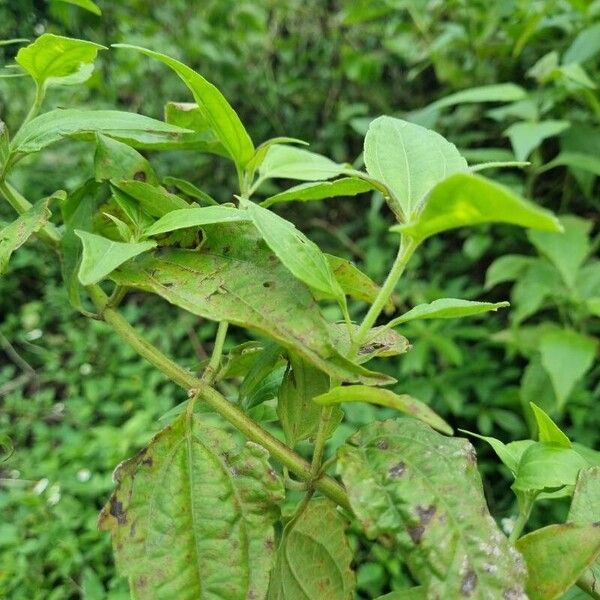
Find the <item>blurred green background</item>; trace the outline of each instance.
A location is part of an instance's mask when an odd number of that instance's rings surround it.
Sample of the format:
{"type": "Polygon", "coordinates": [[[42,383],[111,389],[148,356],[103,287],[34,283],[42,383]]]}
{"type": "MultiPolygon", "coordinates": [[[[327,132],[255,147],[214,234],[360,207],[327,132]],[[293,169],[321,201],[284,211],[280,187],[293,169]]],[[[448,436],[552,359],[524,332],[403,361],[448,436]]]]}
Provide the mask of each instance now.
{"type": "MultiPolygon", "coordinates": [[[[455,232],[430,240],[412,263],[396,295],[399,307],[408,307],[444,296],[512,301],[512,309],[480,319],[415,322],[402,331],[415,345],[409,354],[385,365],[399,380],[401,388],[426,401],[456,426],[509,441],[530,435],[527,403],[532,399],[551,413],[573,440],[597,449],[600,441],[600,367],[579,354],[581,338],[599,337],[600,277],[598,218],[600,211],[600,1],[574,0],[463,0],[233,0],[99,1],[102,17],[57,0],[0,0],[0,39],[31,38],[47,31],[107,44],[125,41],[155,49],[185,61],[217,85],[236,109],[256,141],[284,134],[311,142],[311,149],[341,161],[360,161],[362,139],[370,119],[381,114],[400,116],[436,129],[457,145],[471,163],[518,158],[532,162],[528,168],[488,171],[488,175],[566,217],[564,238],[533,236],[502,225],[455,232]],[[542,342],[546,331],[557,331],[558,346],[550,349],[542,342]]],[[[96,515],[111,490],[112,468],[143,445],[161,425],[159,418],[186,397],[121,343],[103,324],[80,317],[67,303],[57,261],[33,242],[16,253],[8,274],[0,279],[0,432],[13,440],[14,453],[0,465],[0,597],[13,599],[128,598],[126,583],[115,574],[108,535],[96,531],[96,515]]],[[[387,231],[391,221],[379,197],[363,197],[285,207],[282,212],[327,250],[351,258],[378,282],[386,275],[395,248],[387,231]]],[[[95,74],[84,86],[53,90],[44,107],[85,105],[135,111],[161,118],[166,100],[191,100],[180,80],[160,64],[120,49],[102,53],[95,74]]],[[[214,325],[178,311],[156,298],[131,293],[123,312],[155,344],[191,369],[197,369],[214,334],[214,325]]],[[[58,189],[73,189],[91,174],[92,146],[68,141],[26,161],[12,181],[34,200],[58,189]]],[[[232,168],[215,158],[169,152],[151,156],[159,174],[184,177],[220,199],[231,197],[232,168]]],[[[367,599],[405,584],[408,578],[394,551],[354,538],[360,597],[367,599]]],[[[484,444],[476,443],[490,507],[499,520],[515,514],[507,473],[484,444]]],[[[14,132],[33,98],[32,84],[24,79],[0,79],[0,116],[14,132]]],[[[335,436],[333,447],[355,427],[382,416],[378,408],[349,405],[346,422],[335,436]]],[[[539,503],[531,523],[538,526],[564,518],[564,504],[539,503]]],[[[1,63],[10,64],[18,45],[0,46],[1,63]]],[[[13,218],[7,205],[0,204],[0,222],[13,218]]],[[[244,341],[244,332],[235,329],[234,340],[244,341]]]]}

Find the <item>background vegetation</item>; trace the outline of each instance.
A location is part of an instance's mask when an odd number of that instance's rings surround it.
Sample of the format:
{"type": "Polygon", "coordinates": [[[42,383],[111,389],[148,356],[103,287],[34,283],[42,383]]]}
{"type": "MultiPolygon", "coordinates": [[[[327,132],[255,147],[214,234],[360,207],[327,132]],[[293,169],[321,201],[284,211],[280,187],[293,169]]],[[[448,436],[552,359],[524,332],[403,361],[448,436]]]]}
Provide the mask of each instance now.
{"type": "MultiPolygon", "coordinates": [[[[101,17],[58,1],[0,0],[0,39],[35,36],[47,31],[108,44],[125,40],[178,57],[213,81],[231,101],[256,140],[283,134],[314,141],[312,148],[342,162],[360,157],[362,136],[370,119],[383,113],[399,115],[432,127],[453,141],[472,162],[519,159],[532,161],[529,168],[498,170],[489,174],[566,217],[567,236],[560,241],[496,227],[493,238],[485,227],[430,240],[398,292],[397,303],[408,306],[446,296],[513,301],[512,309],[481,320],[415,322],[401,332],[418,341],[410,353],[392,364],[396,378],[456,426],[509,441],[526,437],[530,426],[525,408],[531,399],[549,411],[573,440],[597,449],[600,439],[600,367],[578,352],[581,336],[599,336],[600,262],[597,258],[600,160],[600,2],[583,0],[429,1],[375,0],[197,0],[101,2],[101,17]],[[550,353],[541,341],[548,330],[560,331],[556,352],[550,353]],[[548,374],[550,359],[560,368],[552,379],[548,374]],[[471,95],[451,96],[468,89],[471,95]],[[512,258],[495,262],[504,253],[512,258]],[[480,87],[511,83],[501,88],[480,87]]],[[[111,469],[149,439],[161,424],[159,418],[182,400],[182,392],[117,341],[103,324],[79,318],[64,298],[58,263],[39,246],[31,243],[16,254],[8,274],[0,280],[0,432],[10,437],[16,450],[0,467],[0,597],[13,599],[128,598],[127,585],[115,574],[108,535],[96,531],[96,515],[112,488],[111,469]]],[[[363,203],[341,199],[299,207],[289,204],[284,211],[327,250],[353,258],[376,281],[388,270],[393,245],[387,243],[389,219],[379,197],[363,203]]],[[[101,56],[99,68],[87,85],[53,93],[48,104],[118,107],[160,118],[165,100],[190,100],[179,80],[155,62],[116,49],[101,56]]],[[[194,370],[205,357],[204,342],[214,334],[214,326],[153,299],[132,294],[125,308],[126,316],[166,352],[194,370]]],[[[32,200],[82,182],[91,170],[91,146],[69,142],[36,157],[36,176],[16,182],[32,200]]],[[[230,197],[233,172],[221,161],[190,154],[163,153],[151,158],[160,174],[186,177],[219,198],[230,197]]],[[[357,554],[359,592],[367,599],[402,584],[406,573],[392,552],[378,545],[357,554]]],[[[514,515],[507,474],[482,443],[477,446],[492,512],[500,519],[514,515]]],[[[27,79],[0,79],[0,117],[14,127],[27,111],[33,91],[27,79]]],[[[372,421],[380,409],[355,404],[346,408],[347,420],[354,426],[372,421]]],[[[540,502],[532,522],[538,526],[561,517],[562,504],[540,502]]],[[[8,65],[18,46],[0,46],[8,65]]],[[[0,204],[0,222],[12,219],[8,207],[0,204]]],[[[341,427],[331,445],[341,442],[350,428],[341,427]]]]}

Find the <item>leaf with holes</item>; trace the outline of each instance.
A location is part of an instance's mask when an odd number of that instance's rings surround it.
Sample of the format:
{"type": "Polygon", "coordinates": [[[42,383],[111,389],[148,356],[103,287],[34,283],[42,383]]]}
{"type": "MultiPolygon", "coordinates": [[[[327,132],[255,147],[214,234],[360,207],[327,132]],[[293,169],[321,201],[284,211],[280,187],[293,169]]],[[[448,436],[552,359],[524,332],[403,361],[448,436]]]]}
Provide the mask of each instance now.
{"type": "Polygon", "coordinates": [[[583,572],[593,563],[600,553],[600,527],[589,524],[579,525],[569,524],[554,524],[532,532],[520,538],[516,543],[518,549],[525,558],[529,573],[526,589],[530,600],[552,600],[558,598],[572,586],[583,572]]]}
{"type": "Polygon", "coordinates": [[[278,504],[284,497],[282,482],[269,465],[267,452],[261,447],[248,441],[241,449],[229,433],[206,424],[198,417],[189,418],[184,414],[164,429],[135,457],[121,464],[116,471],[117,488],[100,514],[99,527],[111,532],[118,569],[127,576],[134,596],[168,600],[185,597],[203,599],[226,598],[232,600],[265,597],[272,560],[274,541],[273,523],[279,516],[278,504]]]}
{"type": "Polygon", "coordinates": [[[55,85],[69,85],[82,83],[90,77],[94,68],[94,62],[99,50],[107,49],[106,47],[87,41],[60,36],[49,33],[44,33],[31,44],[20,49],[15,58],[16,62],[31,76],[39,87],[44,88],[55,85]]]}
{"type": "Polygon", "coordinates": [[[405,394],[396,394],[390,390],[359,385],[334,387],[314,398],[315,403],[324,405],[337,404],[347,402],[365,402],[394,409],[409,415],[448,435],[452,435],[453,430],[444,420],[425,404],[412,396],[405,394]]]}
{"type": "Polygon", "coordinates": [[[176,305],[196,315],[216,321],[225,321],[254,330],[297,352],[306,360],[332,376],[353,381],[361,379],[371,383],[389,383],[392,378],[371,372],[343,358],[334,348],[327,326],[308,288],[292,276],[261,239],[253,225],[240,223],[205,226],[206,241],[200,250],[165,249],[154,255],[149,255],[114,272],[111,277],[118,283],[156,293],[176,305]]]}
{"type": "Polygon", "coordinates": [[[332,502],[324,498],[312,499],[299,517],[291,521],[285,529],[276,557],[276,562],[269,587],[268,600],[350,600],[353,596],[355,577],[351,569],[352,555],[345,533],[347,522],[332,502]]]}
{"type": "Polygon", "coordinates": [[[522,558],[510,544],[488,512],[472,446],[466,440],[442,436],[417,420],[400,419],[370,424],[357,432],[338,452],[338,470],[346,487],[353,510],[370,538],[385,536],[394,540],[414,577],[425,589],[427,597],[484,599],[493,598],[525,599],[524,587],[526,572],[522,558]]]}
{"type": "Polygon", "coordinates": [[[97,134],[97,141],[94,159],[94,172],[96,181],[107,181],[113,179],[131,179],[147,182],[154,185],[158,185],[158,179],[151,165],[138,151],[123,143],[102,134],[97,134]]]}
{"type": "Polygon", "coordinates": [[[296,278],[327,297],[335,299],[345,310],[346,302],[344,291],[337,280],[327,259],[320,249],[291,223],[272,212],[246,200],[242,205],[248,213],[254,224],[269,247],[296,278]]]}
{"type": "MultiPolygon", "coordinates": [[[[376,357],[389,357],[403,354],[410,350],[411,346],[407,338],[393,330],[388,329],[382,326],[373,328],[369,332],[367,340],[359,349],[355,360],[360,364],[367,362],[376,357]]],[[[344,323],[337,323],[329,326],[330,331],[333,342],[338,351],[343,355],[348,355],[352,346],[351,331],[353,336],[360,330],[358,325],[352,324],[351,329],[344,323]]]]}
{"type": "Polygon", "coordinates": [[[254,154],[254,145],[249,135],[235,111],[217,88],[194,70],[177,60],[163,54],[137,46],[126,44],[115,44],[114,47],[123,48],[134,50],[156,59],[167,65],[175,72],[191,91],[202,115],[228,154],[240,169],[248,163],[254,154]]]}

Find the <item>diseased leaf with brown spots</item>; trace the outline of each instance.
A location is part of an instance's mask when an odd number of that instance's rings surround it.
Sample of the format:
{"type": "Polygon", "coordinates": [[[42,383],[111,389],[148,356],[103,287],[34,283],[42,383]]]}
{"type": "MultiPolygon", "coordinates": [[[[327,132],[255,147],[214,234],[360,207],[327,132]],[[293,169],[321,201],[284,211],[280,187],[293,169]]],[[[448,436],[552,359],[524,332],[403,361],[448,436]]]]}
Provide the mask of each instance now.
{"type": "Polygon", "coordinates": [[[277,554],[277,558],[269,587],[268,600],[351,600],[356,578],[350,567],[352,556],[345,534],[347,523],[330,500],[324,498],[312,499],[298,519],[287,524],[277,554]]]}
{"type": "MultiPolygon", "coordinates": [[[[405,353],[412,348],[407,338],[393,330],[381,326],[373,328],[369,331],[366,342],[359,348],[356,360],[359,364],[367,362],[373,358],[378,357],[385,357],[396,356],[405,353]]],[[[337,323],[330,326],[330,331],[335,347],[341,354],[346,355],[349,353],[352,343],[349,330],[345,323],[337,323]]],[[[359,326],[353,324],[352,329],[353,336],[358,331],[359,326]]]]}
{"type": "Polygon", "coordinates": [[[240,600],[264,598],[268,587],[269,572],[272,566],[274,541],[273,523],[279,516],[278,504],[284,497],[282,482],[269,465],[267,451],[250,441],[240,449],[229,433],[183,414],[170,426],[161,431],[138,455],[120,465],[116,472],[117,488],[100,515],[99,527],[111,532],[118,569],[128,577],[133,598],[160,600],[240,600]]]}
{"type": "Polygon", "coordinates": [[[2,229],[0,229],[0,275],[6,271],[12,253],[24,244],[33,234],[41,229],[48,221],[50,214],[48,207],[51,198],[46,198],[39,201],[26,212],[14,221],[2,229]]]}
{"type": "Polygon", "coordinates": [[[444,437],[415,419],[398,419],[370,424],[357,432],[338,452],[338,470],[347,489],[351,505],[368,536],[387,538],[395,542],[415,578],[425,589],[427,598],[433,600],[457,599],[482,600],[526,600],[524,589],[526,573],[523,559],[507,540],[490,515],[486,505],[473,447],[464,439],[444,437]]]}
{"type": "Polygon", "coordinates": [[[334,348],[328,328],[308,287],[296,279],[267,247],[252,225],[241,223],[206,225],[207,240],[200,250],[176,250],[166,249],[143,257],[134,264],[127,264],[110,276],[118,283],[156,293],[172,303],[194,314],[216,321],[225,321],[257,331],[297,353],[324,372],[347,381],[361,380],[366,383],[389,383],[391,378],[370,371],[343,358],[334,348]]]}

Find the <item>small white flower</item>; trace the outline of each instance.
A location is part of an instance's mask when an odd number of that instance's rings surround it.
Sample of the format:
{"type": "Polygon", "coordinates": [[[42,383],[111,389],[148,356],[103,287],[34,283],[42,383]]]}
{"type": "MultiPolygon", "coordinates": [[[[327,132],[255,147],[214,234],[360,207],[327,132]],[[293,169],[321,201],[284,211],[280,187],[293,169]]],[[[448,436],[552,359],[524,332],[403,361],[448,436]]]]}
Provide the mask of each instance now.
{"type": "Polygon", "coordinates": [[[84,376],[90,375],[92,372],[92,366],[88,363],[82,363],[79,369],[81,375],[84,376]]]}
{"type": "Polygon", "coordinates": [[[48,495],[47,504],[50,506],[54,506],[59,502],[61,497],[60,486],[59,484],[54,484],[49,488],[48,495]]]}
{"type": "Polygon", "coordinates": [[[77,474],[77,477],[78,481],[83,482],[88,482],[91,477],[91,472],[89,469],[85,468],[84,469],[80,469],[77,474]]]}
{"type": "Polygon", "coordinates": [[[33,489],[33,492],[37,495],[41,495],[46,489],[48,487],[49,481],[47,478],[41,478],[35,485],[33,489]]]}
{"type": "Polygon", "coordinates": [[[34,341],[41,338],[43,336],[43,332],[40,328],[35,328],[25,334],[26,339],[29,341],[34,341]]]}

